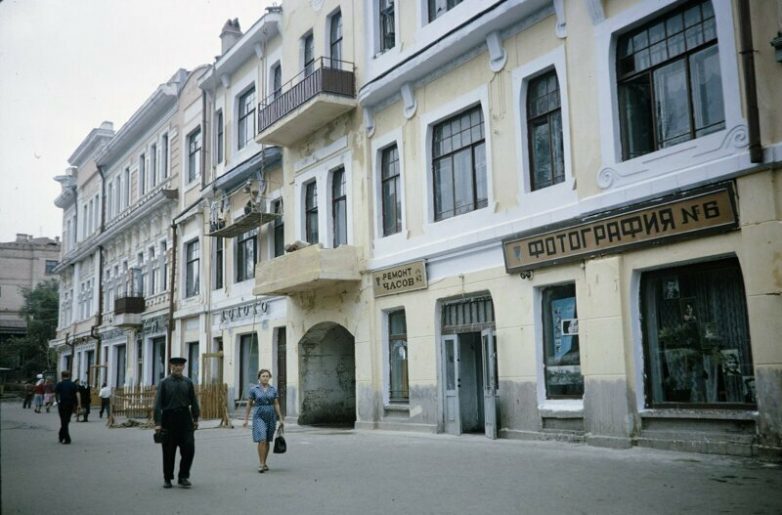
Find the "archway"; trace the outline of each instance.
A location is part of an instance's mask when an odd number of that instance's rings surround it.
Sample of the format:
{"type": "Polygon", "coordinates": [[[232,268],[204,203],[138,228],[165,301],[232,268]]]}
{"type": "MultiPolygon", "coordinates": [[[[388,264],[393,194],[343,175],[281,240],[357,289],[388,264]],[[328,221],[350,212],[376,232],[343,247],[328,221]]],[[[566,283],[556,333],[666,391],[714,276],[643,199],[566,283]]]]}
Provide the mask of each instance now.
{"type": "Polygon", "coordinates": [[[355,341],[353,335],[338,323],[325,322],[313,326],[302,338],[299,343],[299,360],[301,404],[298,423],[305,425],[353,425],[356,420],[355,377],[355,341]]]}

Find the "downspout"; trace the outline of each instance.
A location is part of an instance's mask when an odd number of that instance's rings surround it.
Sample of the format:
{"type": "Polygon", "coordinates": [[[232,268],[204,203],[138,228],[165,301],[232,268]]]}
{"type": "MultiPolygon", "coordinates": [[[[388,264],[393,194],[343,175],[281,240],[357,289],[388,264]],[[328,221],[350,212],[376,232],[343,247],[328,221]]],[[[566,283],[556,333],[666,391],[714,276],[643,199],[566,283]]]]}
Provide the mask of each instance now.
{"type": "Polygon", "coordinates": [[[177,239],[177,227],[175,223],[172,223],[171,227],[172,231],[172,245],[171,249],[172,253],[171,266],[169,277],[169,307],[167,331],[167,360],[172,356],[172,336],[174,320],[174,302],[176,271],[177,239]]]}
{"type": "Polygon", "coordinates": [[[763,149],[761,143],[759,116],[754,58],[755,51],[753,46],[750,4],[749,0],[739,0],[738,6],[740,37],[740,52],[742,59],[742,71],[745,88],[744,89],[745,100],[747,107],[747,115],[750,159],[752,163],[763,163],[763,149]]]}
{"type": "MultiPolygon", "coordinates": [[[[103,245],[98,245],[98,259],[99,263],[98,268],[98,310],[95,324],[91,328],[90,335],[96,342],[96,357],[95,364],[100,365],[101,361],[102,337],[98,334],[97,330],[102,324],[103,301],[104,297],[103,286],[103,245]]],[[[100,383],[99,380],[99,374],[96,372],[94,379],[94,387],[98,388],[100,383]]]]}

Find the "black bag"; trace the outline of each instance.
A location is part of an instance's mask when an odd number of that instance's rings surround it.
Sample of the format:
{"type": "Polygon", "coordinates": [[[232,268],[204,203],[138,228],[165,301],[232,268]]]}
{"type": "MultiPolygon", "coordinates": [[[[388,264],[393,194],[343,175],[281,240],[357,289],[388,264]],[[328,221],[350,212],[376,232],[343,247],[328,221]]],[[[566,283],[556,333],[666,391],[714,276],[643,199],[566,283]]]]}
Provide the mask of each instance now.
{"type": "Polygon", "coordinates": [[[278,431],[277,435],[274,440],[273,453],[277,454],[281,454],[287,452],[287,445],[283,435],[282,435],[281,431],[278,431]]]}
{"type": "Polygon", "coordinates": [[[165,429],[160,431],[155,431],[153,434],[153,439],[156,444],[162,444],[163,442],[166,437],[166,433],[165,429]]]}

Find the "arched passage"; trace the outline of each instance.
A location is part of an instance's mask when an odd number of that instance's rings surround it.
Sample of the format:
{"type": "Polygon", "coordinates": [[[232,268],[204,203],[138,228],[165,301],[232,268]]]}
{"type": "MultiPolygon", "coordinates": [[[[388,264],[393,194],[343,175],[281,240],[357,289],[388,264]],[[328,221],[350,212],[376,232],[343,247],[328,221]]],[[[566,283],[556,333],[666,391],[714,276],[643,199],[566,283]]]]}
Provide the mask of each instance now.
{"type": "Polygon", "coordinates": [[[353,335],[338,323],[325,322],[313,326],[302,338],[299,343],[299,359],[301,403],[298,424],[354,425],[356,419],[355,378],[355,341],[353,335]]]}

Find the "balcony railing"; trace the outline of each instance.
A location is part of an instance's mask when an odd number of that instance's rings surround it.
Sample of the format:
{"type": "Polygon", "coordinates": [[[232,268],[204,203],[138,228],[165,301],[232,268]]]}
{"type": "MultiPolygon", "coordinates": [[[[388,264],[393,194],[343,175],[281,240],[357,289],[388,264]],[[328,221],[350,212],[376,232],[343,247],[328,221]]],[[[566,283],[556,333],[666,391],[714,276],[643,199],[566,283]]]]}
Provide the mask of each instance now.
{"type": "Polygon", "coordinates": [[[145,308],[145,301],[144,297],[134,296],[132,297],[123,297],[115,299],[114,306],[114,314],[139,314],[144,312],[145,308]]]}
{"type": "Polygon", "coordinates": [[[258,132],[263,138],[263,133],[277,122],[319,95],[331,95],[354,100],[356,95],[354,67],[353,63],[326,58],[320,58],[314,62],[312,66],[297,75],[272,94],[267,97],[258,105],[258,132]]]}

